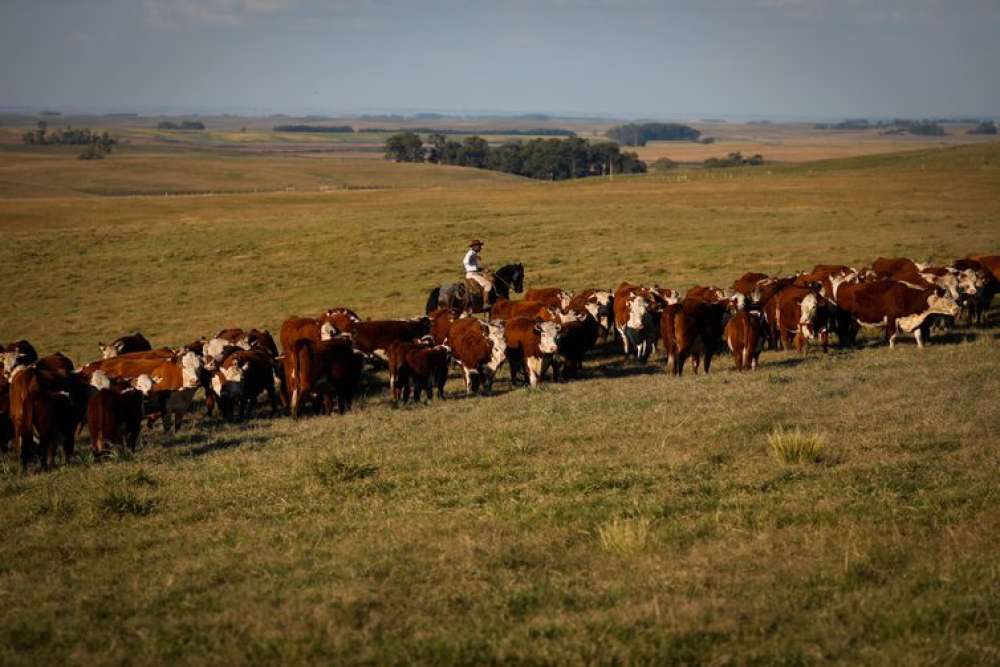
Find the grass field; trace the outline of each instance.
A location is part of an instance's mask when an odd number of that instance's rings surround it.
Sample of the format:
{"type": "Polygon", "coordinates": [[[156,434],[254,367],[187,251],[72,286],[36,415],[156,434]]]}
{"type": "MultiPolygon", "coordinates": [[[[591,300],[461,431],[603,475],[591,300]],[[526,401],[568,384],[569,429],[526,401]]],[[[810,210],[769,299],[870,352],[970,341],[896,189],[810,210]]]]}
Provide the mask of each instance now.
{"type": "MultiPolygon", "coordinates": [[[[954,331],[923,352],[911,345],[805,355],[765,352],[759,372],[738,376],[724,358],[710,377],[667,378],[658,359],[648,366],[624,365],[610,349],[588,362],[585,381],[512,391],[503,381],[495,398],[463,399],[453,378],[445,404],[392,409],[379,377],[368,378],[361,402],[350,416],[226,425],[197,417],[176,437],[149,433],[138,454],[97,466],[83,459],[48,475],[18,476],[9,457],[0,476],[0,661],[7,664],[157,662],[653,662],[665,664],[990,663],[1000,661],[1000,522],[996,482],[1000,459],[1000,329],[954,331]],[[802,462],[787,462],[773,449],[815,445],[802,462]]],[[[727,284],[745,270],[791,272],[821,262],[865,263],[881,254],[947,260],[967,253],[1000,251],[1000,145],[995,143],[750,170],[678,173],[551,184],[434,166],[330,159],[316,160],[184,151],[159,155],[123,152],[95,166],[52,152],[31,165],[20,149],[0,151],[0,194],[0,277],[9,295],[0,305],[0,341],[28,337],[45,353],[61,348],[80,362],[96,357],[96,343],[139,327],[156,344],[180,343],[228,326],[278,326],[284,317],[349,304],[366,317],[419,314],[430,286],[452,278],[468,237],[485,237],[488,262],[524,261],[528,286],[610,286],[626,278],[684,289],[695,283],[727,284]],[[218,190],[223,164],[252,188],[293,179],[296,192],[205,196],[107,197],[97,192],[218,190]],[[318,192],[319,185],[339,178],[386,189],[318,192]]]]}

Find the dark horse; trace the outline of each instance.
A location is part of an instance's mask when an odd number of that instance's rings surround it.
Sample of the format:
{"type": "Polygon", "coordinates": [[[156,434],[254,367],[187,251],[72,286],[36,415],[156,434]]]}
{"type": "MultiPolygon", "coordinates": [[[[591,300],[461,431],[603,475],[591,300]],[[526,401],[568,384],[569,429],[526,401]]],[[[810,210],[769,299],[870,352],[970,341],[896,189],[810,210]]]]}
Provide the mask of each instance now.
{"type": "Polygon", "coordinates": [[[457,313],[468,311],[475,312],[486,312],[493,303],[499,298],[509,299],[511,292],[521,293],[523,289],[524,268],[522,263],[504,265],[493,273],[493,288],[489,293],[485,304],[480,289],[470,290],[467,281],[435,287],[429,295],[426,306],[427,313],[439,308],[448,308],[457,313]]]}

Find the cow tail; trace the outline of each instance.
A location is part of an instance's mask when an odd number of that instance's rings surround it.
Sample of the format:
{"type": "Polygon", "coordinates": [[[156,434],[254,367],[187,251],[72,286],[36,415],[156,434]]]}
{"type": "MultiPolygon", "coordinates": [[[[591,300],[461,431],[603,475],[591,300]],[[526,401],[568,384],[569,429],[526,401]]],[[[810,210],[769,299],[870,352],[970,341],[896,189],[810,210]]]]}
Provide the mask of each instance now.
{"type": "Polygon", "coordinates": [[[750,369],[753,351],[751,346],[753,337],[752,328],[752,320],[748,317],[746,321],[746,325],[742,352],[743,362],[742,364],[744,369],[750,369]]]}
{"type": "Polygon", "coordinates": [[[33,442],[34,404],[33,397],[30,392],[25,392],[23,396],[24,399],[20,411],[21,415],[21,419],[15,434],[15,449],[20,458],[23,467],[26,467],[31,452],[33,448],[33,442]]]}
{"type": "Polygon", "coordinates": [[[441,306],[439,306],[440,300],[440,293],[441,289],[439,285],[433,289],[430,293],[425,308],[425,314],[429,314],[441,306]]]}

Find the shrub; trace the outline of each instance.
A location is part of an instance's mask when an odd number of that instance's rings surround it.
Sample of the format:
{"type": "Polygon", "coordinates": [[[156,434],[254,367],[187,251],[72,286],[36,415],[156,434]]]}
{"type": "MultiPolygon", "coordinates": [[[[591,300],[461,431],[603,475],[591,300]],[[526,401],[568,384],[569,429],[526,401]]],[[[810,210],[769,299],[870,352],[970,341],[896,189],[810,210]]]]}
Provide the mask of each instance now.
{"type": "Polygon", "coordinates": [[[984,121],[975,127],[967,131],[967,134],[978,135],[994,135],[998,134],[997,124],[992,121],[984,121]]]}
{"type": "Polygon", "coordinates": [[[649,539],[652,523],[650,519],[641,517],[622,519],[615,519],[601,525],[598,529],[598,536],[600,545],[605,551],[620,555],[629,555],[640,552],[646,548],[649,539]]]}
{"type": "Polygon", "coordinates": [[[661,171],[666,171],[678,168],[679,164],[675,161],[669,158],[663,157],[665,158],[660,158],[653,162],[652,166],[654,171],[660,172],[661,171]]]}
{"type": "Polygon", "coordinates": [[[817,431],[807,432],[797,427],[793,429],[778,428],[770,432],[767,438],[768,447],[772,455],[777,461],[788,464],[809,463],[816,463],[822,460],[827,441],[826,435],[817,431]]]}

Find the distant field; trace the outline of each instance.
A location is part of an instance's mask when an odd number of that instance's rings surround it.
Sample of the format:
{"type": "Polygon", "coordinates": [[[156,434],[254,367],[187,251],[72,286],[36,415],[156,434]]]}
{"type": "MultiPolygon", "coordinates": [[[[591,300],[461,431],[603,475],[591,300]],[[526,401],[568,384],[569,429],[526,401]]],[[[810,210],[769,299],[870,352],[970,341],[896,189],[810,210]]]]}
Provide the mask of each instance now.
{"type": "MultiPolygon", "coordinates": [[[[356,411],[345,417],[265,420],[232,426],[196,416],[177,437],[149,432],[138,455],[95,466],[86,457],[51,474],[20,477],[10,456],[0,460],[0,663],[210,662],[463,663],[499,662],[709,664],[988,664],[1000,658],[1000,519],[996,480],[1000,465],[1000,329],[989,328],[937,334],[938,345],[807,354],[765,352],[759,372],[738,376],[725,356],[707,377],[667,378],[658,357],[646,367],[622,362],[613,348],[588,359],[585,381],[512,391],[502,370],[498,397],[464,400],[455,377],[444,405],[391,409],[380,372],[368,377],[356,411]],[[784,464],[770,455],[768,437],[792,428],[825,442],[816,463],[784,464]]],[[[684,289],[696,283],[727,285],[745,270],[788,273],[821,262],[865,263],[882,254],[946,261],[970,252],[1000,252],[1000,142],[799,164],[544,183],[466,169],[365,160],[247,155],[209,150],[128,148],[97,164],[80,162],[67,150],[0,149],[0,279],[9,297],[0,302],[0,342],[26,336],[44,352],[63,350],[80,363],[96,356],[96,343],[139,328],[156,344],[177,344],[231,326],[277,328],[284,317],[347,304],[369,317],[420,315],[430,286],[456,277],[467,239],[484,236],[487,262],[524,261],[528,286],[609,287],[628,279],[684,289]],[[210,196],[104,196],[132,192],[226,191],[242,192],[210,196]]]]}

